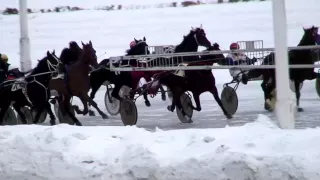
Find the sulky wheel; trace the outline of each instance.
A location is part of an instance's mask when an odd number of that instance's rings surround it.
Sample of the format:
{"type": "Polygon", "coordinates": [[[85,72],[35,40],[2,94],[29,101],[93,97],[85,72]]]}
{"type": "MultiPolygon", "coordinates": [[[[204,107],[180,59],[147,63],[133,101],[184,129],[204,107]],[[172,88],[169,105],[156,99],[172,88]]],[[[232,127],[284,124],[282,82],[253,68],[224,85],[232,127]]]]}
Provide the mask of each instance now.
{"type": "Polygon", "coordinates": [[[225,86],[222,91],[221,95],[221,99],[223,106],[230,115],[234,115],[238,108],[238,99],[237,95],[235,91],[232,87],[228,86],[225,86]]]}
{"type": "Polygon", "coordinates": [[[138,117],[137,106],[136,108],[135,102],[129,99],[122,99],[120,105],[120,113],[121,119],[124,125],[136,125],[138,117]]]}
{"type": "MultiPolygon", "coordinates": [[[[33,122],[34,118],[30,109],[31,108],[24,106],[26,107],[22,107],[21,110],[21,111],[25,116],[28,124],[33,124],[33,122]]],[[[18,121],[21,125],[22,123],[22,121],[20,116],[18,114],[17,117],[18,121]]]]}
{"type": "MultiPolygon", "coordinates": [[[[59,104],[57,101],[54,105],[54,107],[55,113],[58,118],[60,123],[65,123],[71,125],[75,124],[74,123],[74,122],[70,116],[66,114],[65,117],[63,114],[59,106],[59,104]]],[[[74,109],[71,104],[70,102],[69,107],[74,115],[75,115],[74,109]]]]}
{"type": "Polygon", "coordinates": [[[9,107],[4,117],[4,119],[3,124],[6,125],[17,125],[22,123],[20,122],[19,122],[17,117],[16,116],[15,112],[12,107],[9,107]]]}
{"type": "Polygon", "coordinates": [[[114,116],[118,114],[119,114],[120,108],[120,101],[117,99],[113,97],[112,97],[111,93],[112,95],[113,88],[108,88],[108,89],[105,94],[104,101],[105,102],[105,106],[109,114],[114,116]]]}
{"type": "Polygon", "coordinates": [[[183,115],[180,109],[178,108],[176,108],[176,112],[179,119],[182,123],[192,123],[192,120],[191,119],[193,115],[193,110],[192,106],[190,106],[192,103],[191,99],[185,92],[183,95],[182,94],[180,98],[181,104],[183,109],[186,114],[187,117],[183,116],[183,115]]]}
{"type": "MultiPolygon", "coordinates": [[[[294,80],[293,82],[290,78],[290,83],[289,81],[290,85],[289,83],[291,91],[294,92],[295,92],[294,80]]],[[[303,86],[303,82],[301,82],[299,86],[300,90],[301,90],[303,86]]]]}

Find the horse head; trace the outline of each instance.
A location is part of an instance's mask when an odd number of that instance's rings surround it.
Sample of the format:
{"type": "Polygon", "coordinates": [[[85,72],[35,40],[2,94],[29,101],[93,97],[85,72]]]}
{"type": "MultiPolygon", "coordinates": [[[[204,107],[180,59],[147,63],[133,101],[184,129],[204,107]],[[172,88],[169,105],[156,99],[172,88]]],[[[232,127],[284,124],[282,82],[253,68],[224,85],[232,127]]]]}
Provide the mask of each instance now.
{"type": "Polygon", "coordinates": [[[206,34],[202,26],[201,24],[199,28],[193,28],[192,26],[192,30],[189,32],[192,34],[198,45],[199,46],[210,47],[211,45],[210,41],[207,39],[206,34]]]}
{"type": "Polygon", "coordinates": [[[146,43],[146,39],[144,36],[143,39],[138,40],[135,38],[134,37],[134,41],[137,43],[127,51],[127,55],[141,55],[150,54],[149,50],[148,49],[148,44],[146,43]]]}
{"type": "Polygon", "coordinates": [[[92,67],[97,68],[99,67],[97,66],[99,66],[97,61],[96,50],[94,49],[91,41],[90,40],[88,44],[83,44],[85,43],[81,42],[83,47],[83,51],[84,61],[92,66],[92,67]]]}
{"type": "MultiPolygon", "coordinates": [[[[307,49],[305,50],[291,50],[289,56],[290,56],[290,60],[289,58],[291,64],[313,64],[313,50],[307,49]]],[[[298,45],[299,46],[311,46],[316,44],[316,40],[317,36],[318,28],[314,26],[310,27],[304,28],[303,27],[304,33],[298,45]]]]}
{"type": "Polygon", "coordinates": [[[176,52],[195,52],[197,51],[199,46],[203,46],[207,48],[209,48],[211,45],[210,41],[207,39],[206,34],[204,30],[201,25],[200,27],[196,28],[191,27],[189,34],[183,37],[183,41],[178,45],[176,46],[175,51],[176,52]]]}
{"type": "Polygon", "coordinates": [[[298,46],[315,45],[317,40],[318,31],[318,27],[313,26],[311,27],[303,28],[304,32],[304,34],[298,45],[298,46]]]}
{"type": "Polygon", "coordinates": [[[46,56],[40,60],[38,60],[38,64],[37,65],[32,71],[30,75],[35,75],[43,73],[51,72],[53,73],[44,74],[33,77],[36,78],[39,82],[44,83],[44,82],[49,80],[53,75],[54,72],[57,72],[58,66],[60,62],[60,60],[54,54],[54,50],[52,54],[48,51],[47,50],[46,56]]]}

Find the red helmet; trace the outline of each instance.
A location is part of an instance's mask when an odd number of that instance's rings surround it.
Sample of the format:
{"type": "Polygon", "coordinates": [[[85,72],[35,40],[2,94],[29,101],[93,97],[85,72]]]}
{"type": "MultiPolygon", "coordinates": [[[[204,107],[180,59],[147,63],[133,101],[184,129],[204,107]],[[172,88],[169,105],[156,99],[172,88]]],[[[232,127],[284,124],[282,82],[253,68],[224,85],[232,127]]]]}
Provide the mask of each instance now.
{"type": "Polygon", "coordinates": [[[232,43],[230,46],[230,50],[239,49],[240,49],[240,47],[238,43],[232,43]]]}
{"type": "Polygon", "coordinates": [[[135,40],[134,42],[133,40],[132,43],[131,41],[129,45],[130,47],[130,48],[134,47],[136,44],[135,40]]]}

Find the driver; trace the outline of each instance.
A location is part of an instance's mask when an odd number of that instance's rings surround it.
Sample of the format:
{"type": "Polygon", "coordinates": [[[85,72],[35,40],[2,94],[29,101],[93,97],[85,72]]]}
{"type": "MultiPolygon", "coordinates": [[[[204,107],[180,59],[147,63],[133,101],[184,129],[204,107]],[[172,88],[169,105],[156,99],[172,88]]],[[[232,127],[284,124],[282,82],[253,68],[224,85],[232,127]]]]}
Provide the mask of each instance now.
{"type": "MultiPolygon", "coordinates": [[[[17,78],[23,76],[23,73],[20,72],[19,68],[14,66],[9,63],[8,64],[8,59],[9,60],[7,55],[5,54],[0,54],[0,57],[2,66],[0,64],[1,69],[0,67],[0,71],[2,70],[3,74],[2,73],[0,80],[1,78],[5,78],[4,80],[8,79],[12,79],[17,78]]],[[[1,83],[1,79],[0,81],[1,83]]]]}
{"type": "MultiPolygon", "coordinates": [[[[251,59],[244,54],[245,53],[237,52],[231,52],[226,56],[226,60],[228,63],[228,65],[251,65],[258,61],[257,60],[256,58],[251,59]]],[[[247,73],[249,72],[236,67],[230,69],[230,73],[232,77],[237,79],[238,81],[242,81],[243,84],[247,84],[248,80],[248,78],[247,73]]],[[[232,51],[241,49],[238,43],[233,43],[230,46],[230,50],[232,51]]]]}

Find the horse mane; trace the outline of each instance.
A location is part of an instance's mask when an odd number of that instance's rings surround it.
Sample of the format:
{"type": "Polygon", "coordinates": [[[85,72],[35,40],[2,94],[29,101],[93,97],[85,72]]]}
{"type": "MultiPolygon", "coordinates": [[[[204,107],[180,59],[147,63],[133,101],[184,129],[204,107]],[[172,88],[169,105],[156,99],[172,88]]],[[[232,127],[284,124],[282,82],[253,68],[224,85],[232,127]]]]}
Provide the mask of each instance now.
{"type": "MultiPolygon", "coordinates": [[[[182,42],[175,47],[175,52],[180,52],[180,50],[182,50],[185,45],[188,40],[189,42],[189,38],[193,36],[195,32],[195,31],[190,30],[189,34],[184,36],[183,35],[183,39],[182,42]]],[[[198,27],[197,29],[199,29],[198,27]]]]}
{"type": "MultiPolygon", "coordinates": [[[[305,63],[309,64],[313,64],[312,50],[291,50],[289,53],[290,58],[292,62],[292,63],[299,64],[305,64],[305,63]]],[[[304,34],[301,39],[298,45],[298,46],[302,46],[315,45],[315,39],[312,35],[312,31],[313,29],[304,30],[304,34]]]]}

